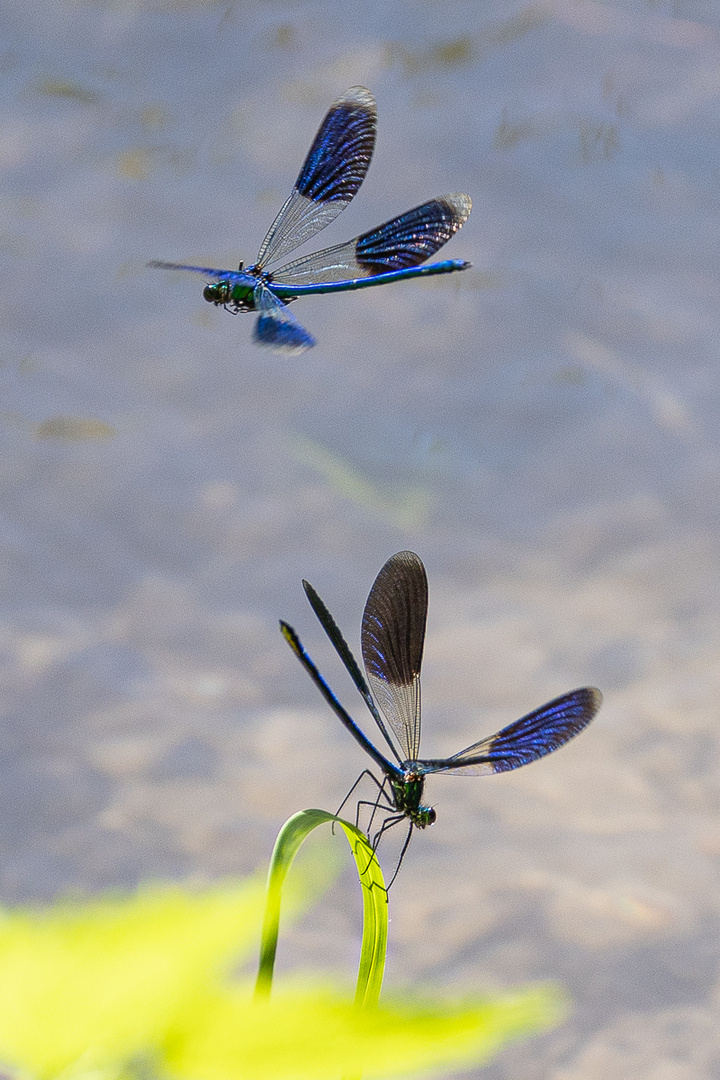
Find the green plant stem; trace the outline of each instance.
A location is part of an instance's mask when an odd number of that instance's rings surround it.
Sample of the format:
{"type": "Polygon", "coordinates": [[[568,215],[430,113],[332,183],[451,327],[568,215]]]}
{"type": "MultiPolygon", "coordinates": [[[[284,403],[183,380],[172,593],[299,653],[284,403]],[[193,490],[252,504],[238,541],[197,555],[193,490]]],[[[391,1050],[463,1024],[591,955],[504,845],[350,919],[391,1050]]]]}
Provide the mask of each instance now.
{"type": "Polygon", "coordinates": [[[310,833],[321,824],[336,822],[341,826],[346,835],[356,862],[360,882],[363,887],[363,935],[355,998],[355,1004],[363,1008],[374,1007],[378,1003],[383,977],[387,945],[387,894],[381,869],[367,838],[356,826],[325,811],[313,809],[298,812],[286,822],[278,835],[272,854],[268,876],[266,903],[261,938],[259,965],[255,989],[255,1000],[267,999],[271,991],[280,921],[281,894],[286,875],[302,843],[310,833]]]}

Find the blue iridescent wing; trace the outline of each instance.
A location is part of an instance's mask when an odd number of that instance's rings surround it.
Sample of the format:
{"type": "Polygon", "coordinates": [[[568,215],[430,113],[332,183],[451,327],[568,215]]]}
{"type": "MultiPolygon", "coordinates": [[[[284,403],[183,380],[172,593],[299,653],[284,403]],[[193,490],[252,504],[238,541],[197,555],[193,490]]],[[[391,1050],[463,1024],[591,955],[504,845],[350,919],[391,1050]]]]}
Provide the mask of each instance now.
{"type": "Polygon", "coordinates": [[[315,345],[316,341],[291,313],[283,302],[271,293],[264,284],[260,283],[256,286],[253,296],[254,305],[258,315],[253,335],[255,343],[289,355],[300,354],[315,345]]]}
{"type": "Polygon", "coordinates": [[[397,739],[406,759],[414,760],[419,750],[421,721],[420,674],[425,634],[428,593],[427,578],[423,563],[414,552],[402,551],[391,557],[379,572],[368,597],[362,619],[361,642],[363,659],[370,688],[397,739]]]}
{"type": "Polygon", "coordinates": [[[207,277],[213,277],[219,280],[227,280],[240,277],[245,279],[249,276],[243,272],[223,270],[214,268],[199,267],[194,265],[178,264],[157,260],[153,260],[147,264],[149,268],[169,269],[195,272],[207,277]]]}
{"type": "Polygon", "coordinates": [[[457,193],[435,198],[345,243],[299,258],[273,272],[272,281],[282,285],[299,285],[326,282],[338,282],[350,279],[368,277],[418,266],[440,249],[460,228],[468,218],[472,205],[469,195],[457,193]]]}
{"type": "Polygon", "coordinates": [[[364,87],[357,86],[351,88],[331,106],[323,121],[302,167],[290,196],[277,215],[261,246],[256,262],[257,267],[264,267],[292,251],[325,227],[341,213],[356,194],[367,172],[374,148],[377,119],[376,105],[372,94],[364,87]]]}
{"type": "Polygon", "coordinates": [[[551,701],[493,735],[444,760],[429,760],[418,762],[423,773],[441,772],[456,775],[481,775],[513,770],[553,752],[580,732],[593,718],[602,704],[602,695],[598,689],[586,687],[576,690],[551,701]]]}

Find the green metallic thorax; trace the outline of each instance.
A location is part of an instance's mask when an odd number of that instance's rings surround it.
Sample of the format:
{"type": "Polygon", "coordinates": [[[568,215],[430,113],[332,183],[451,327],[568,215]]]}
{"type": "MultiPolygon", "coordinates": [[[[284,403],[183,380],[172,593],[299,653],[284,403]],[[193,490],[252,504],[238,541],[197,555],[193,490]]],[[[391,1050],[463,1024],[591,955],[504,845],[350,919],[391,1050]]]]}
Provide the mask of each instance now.
{"type": "Polygon", "coordinates": [[[207,284],[203,290],[203,299],[218,306],[228,306],[237,311],[255,311],[254,296],[255,284],[235,281],[222,280],[215,283],[207,284]]]}
{"type": "Polygon", "coordinates": [[[402,781],[390,778],[396,808],[398,812],[407,816],[416,827],[423,828],[433,824],[437,818],[434,808],[421,805],[424,786],[424,776],[413,768],[413,762],[405,762],[401,767],[403,775],[402,781]]]}

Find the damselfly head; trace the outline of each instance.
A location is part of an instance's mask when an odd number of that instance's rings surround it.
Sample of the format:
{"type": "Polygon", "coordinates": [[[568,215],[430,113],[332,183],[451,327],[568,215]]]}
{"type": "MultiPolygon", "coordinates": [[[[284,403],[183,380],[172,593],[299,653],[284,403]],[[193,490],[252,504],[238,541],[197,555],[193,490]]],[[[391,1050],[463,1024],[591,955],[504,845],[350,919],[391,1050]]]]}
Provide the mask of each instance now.
{"type": "Polygon", "coordinates": [[[417,810],[415,815],[412,820],[415,825],[419,828],[424,828],[434,824],[436,820],[436,810],[432,807],[424,807],[420,806],[417,810]]]}
{"type": "Polygon", "coordinates": [[[228,282],[224,281],[217,282],[206,284],[203,290],[203,298],[208,302],[220,306],[224,305],[228,302],[230,293],[228,282]]]}

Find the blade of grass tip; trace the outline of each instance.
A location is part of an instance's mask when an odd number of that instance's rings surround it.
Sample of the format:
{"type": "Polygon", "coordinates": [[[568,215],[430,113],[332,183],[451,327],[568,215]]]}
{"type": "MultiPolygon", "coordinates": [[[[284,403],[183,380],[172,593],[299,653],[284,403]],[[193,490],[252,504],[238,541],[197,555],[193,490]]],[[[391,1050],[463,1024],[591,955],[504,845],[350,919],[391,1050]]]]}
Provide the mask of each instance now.
{"type": "Polygon", "coordinates": [[[388,918],[388,898],[380,865],[366,836],[356,827],[341,819],[337,819],[345,832],[355,858],[360,881],[363,887],[363,935],[355,998],[355,1003],[358,1007],[371,1008],[378,1004],[382,984],[387,946],[388,918]]]}
{"type": "Polygon", "coordinates": [[[323,810],[309,809],[293,815],[283,826],[279,833],[272,853],[268,876],[265,910],[261,935],[259,966],[255,989],[255,1000],[268,998],[271,990],[279,929],[282,888],[288,871],[302,843],[311,832],[320,825],[329,822],[336,822],[342,826],[354,856],[363,890],[363,936],[355,999],[357,1006],[371,1007],[377,1004],[382,983],[387,943],[387,894],[381,869],[366,836],[352,824],[323,810]]]}

